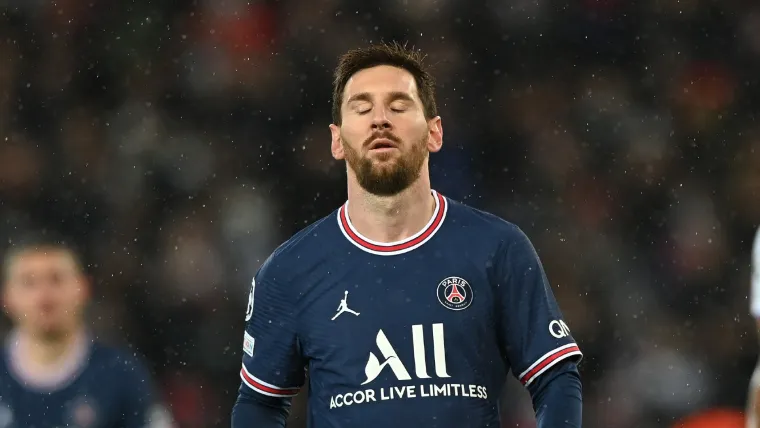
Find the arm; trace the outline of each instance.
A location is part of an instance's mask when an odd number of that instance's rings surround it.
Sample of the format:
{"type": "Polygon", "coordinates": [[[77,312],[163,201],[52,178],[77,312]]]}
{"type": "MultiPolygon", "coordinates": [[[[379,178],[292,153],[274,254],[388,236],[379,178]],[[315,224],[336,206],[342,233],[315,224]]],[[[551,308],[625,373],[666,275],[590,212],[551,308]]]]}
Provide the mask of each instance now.
{"type": "Polygon", "coordinates": [[[290,398],[266,398],[262,395],[253,393],[253,392],[241,386],[237,400],[233,407],[232,414],[232,427],[280,427],[284,428],[289,415],[291,400],[290,398]]]}
{"type": "Polygon", "coordinates": [[[571,361],[563,361],[542,375],[528,387],[532,397],[538,428],[580,428],[582,419],[582,387],[579,374],[576,365],[571,361]]]}
{"type": "Polygon", "coordinates": [[[284,428],[289,414],[291,398],[297,394],[304,381],[304,372],[305,362],[301,355],[296,329],[296,311],[294,303],[286,289],[270,280],[267,273],[268,262],[264,264],[254,279],[250,289],[243,346],[243,359],[240,373],[241,383],[237,400],[232,409],[232,428],[284,428]]]}
{"type": "MultiPolygon", "coordinates": [[[[751,379],[748,394],[747,407],[746,411],[747,417],[747,428],[760,428],[760,406],[758,402],[760,399],[760,359],[756,366],[751,379]]],[[[760,330],[760,325],[758,327],[760,330]]]]}
{"type": "Polygon", "coordinates": [[[496,299],[499,304],[500,328],[500,340],[503,356],[520,382],[531,392],[539,428],[580,427],[582,405],[581,384],[576,365],[582,358],[582,354],[563,318],[535,249],[523,232],[516,228],[514,233],[503,245],[495,261],[497,284],[496,299]]]}
{"type": "MultiPolygon", "coordinates": [[[[760,230],[759,228],[754,241],[752,253],[750,291],[750,312],[756,321],[757,327],[758,337],[760,337],[760,230]]],[[[747,428],[760,428],[760,406],[758,402],[760,399],[760,359],[759,359],[750,382],[746,411],[747,415],[747,428]]]]}

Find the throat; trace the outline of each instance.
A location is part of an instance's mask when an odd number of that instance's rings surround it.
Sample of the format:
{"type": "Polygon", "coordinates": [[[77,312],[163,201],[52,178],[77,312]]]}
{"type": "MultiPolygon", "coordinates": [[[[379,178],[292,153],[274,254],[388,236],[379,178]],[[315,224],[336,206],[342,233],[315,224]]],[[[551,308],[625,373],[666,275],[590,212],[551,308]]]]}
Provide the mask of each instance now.
{"type": "Polygon", "coordinates": [[[60,338],[54,341],[42,340],[23,334],[14,334],[9,339],[9,347],[10,365],[15,375],[22,384],[35,389],[46,390],[60,388],[75,378],[81,370],[87,360],[89,351],[89,341],[84,333],[78,333],[73,335],[60,338]]]}
{"type": "Polygon", "coordinates": [[[349,222],[358,234],[372,241],[383,243],[392,243],[407,240],[424,231],[429,225],[438,207],[437,198],[429,191],[426,196],[420,197],[416,200],[369,200],[355,204],[346,204],[346,213],[349,222]]]}

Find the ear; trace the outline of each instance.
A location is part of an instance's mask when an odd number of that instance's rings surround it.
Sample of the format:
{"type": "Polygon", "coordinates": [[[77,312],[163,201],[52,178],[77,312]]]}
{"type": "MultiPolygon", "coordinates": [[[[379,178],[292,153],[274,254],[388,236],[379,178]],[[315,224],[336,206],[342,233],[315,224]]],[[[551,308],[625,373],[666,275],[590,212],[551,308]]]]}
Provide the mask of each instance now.
{"type": "Polygon", "coordinates": [[[18,297],[14,296],[14,291],[10,283],[6,280],[2,285],[2,293],[0,294],[2,302],[2,309],[6,316],[15,322],[18,320],[18,316],[19,310],[17,303],[18,297]]]}
{"type": "Polygon", "coordinates": [[[85,302],[89,301],[92,295],[92,288],[94,283],[94,279],[92,275],[86,274],[82,274],[80,281],[80,293],[81,299],[85,302]]]}
{"type": "Polygon", "coordinates": [[[331,134],[331,152],[333,157],[337,160],[341,160],[345,159],[345,155],[344,150],[341,139],[340,132],[340,127],[334,124],[330,124],[329,126],[331,134]]]}
{"type": "Polygon", "coordinates": [[[429,152],[434,153],[440,151],[442,147],[442,140],[443,134],[441,116],[436,116],[436,117],[428,121],[429,132],[429,136],[428,140],[427,145],[429,152]]]}
{"type": "Polygon", "coordinates": [[[9,307],[9,297],[8,284],[3,282],[2,287],[2,291],[0,294],[0,302],[3,311],[7,316],[12,318],[11,310],[9,307]]]}

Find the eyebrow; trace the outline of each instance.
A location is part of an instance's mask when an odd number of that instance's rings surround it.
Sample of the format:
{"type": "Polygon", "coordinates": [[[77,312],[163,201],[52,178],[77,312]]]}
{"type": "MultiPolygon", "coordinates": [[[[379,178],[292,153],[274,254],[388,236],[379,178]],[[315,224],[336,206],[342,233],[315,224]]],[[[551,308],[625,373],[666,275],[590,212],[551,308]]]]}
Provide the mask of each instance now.
{"type": "MultiPolygon", "coordinates": [[[[413,102],[414,100],[408,93],[399,91],[394,91],[387,94],[386,98],[390,101],[400,100],[413,102]]],[[[371,101],[371,94],[367,92],[363,92],[352,95],[347,101],[347,104],[358,101],[371,101]]]]}

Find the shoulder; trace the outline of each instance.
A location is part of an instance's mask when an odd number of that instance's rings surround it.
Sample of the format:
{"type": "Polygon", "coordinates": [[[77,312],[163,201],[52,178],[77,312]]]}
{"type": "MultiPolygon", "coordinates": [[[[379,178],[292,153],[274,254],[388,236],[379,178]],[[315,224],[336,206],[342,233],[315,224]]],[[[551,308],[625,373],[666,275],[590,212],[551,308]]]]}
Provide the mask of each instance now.
{"type": "Polygon", "coordinates": [[[455,223],[469,234],[476,236],[480,239],[488,239],[500,245],[504,245],[508,246],[515,243],[520,243],[527,239],[526,234],[515,224],[494,214],[475,208],[460,202],[449,199],[449,207],[447,216],[452,223],[455,223]]]}
{"type": "Polygon", "coordinates": [[[90,359],[90,365],[94,367],[108,372],[110,376],[119,377],[123,380],[146,380],[149,376],[148,371],[141,358],[137,353],[124,348],[111,345],[95,340],[92,345],[92,349],[90,359]]]}
{"type": "Polygon", "coordinates": [[[0,382],[4,382],[7,379],[11,378],[8,366],[8,345],[4,343],[0,349],[0,382]]]}
{"type": "Polygon", "coordinates": [[[491,213],[477,209],[462,203],[451,201],[450,206],[451,221],[457,225],[457,229],[464,239],[473,243],[477,242],[478,247],[482,248],[487,252],[489,259],[487,265],[496,267],[497,271],[501,274],[514,270],[519,266],[533,266],[540,263],[536,250],[528,236],[518,225],[491,213]]]}
{"type": "Polygon", "coordinates": [[[315,222],[298,232],[274,250],[270,256],[264,261],[256,273],[255,280],[258,283],[264,282],[272,284],[283,284],[290,283],[301,274],[309,271],[312,267],[321,263],[327,256],[327,251],[331,246],[330,241],[335,234],[337,227],[336,219],[337,209],[329,215],[315,222]]]}

